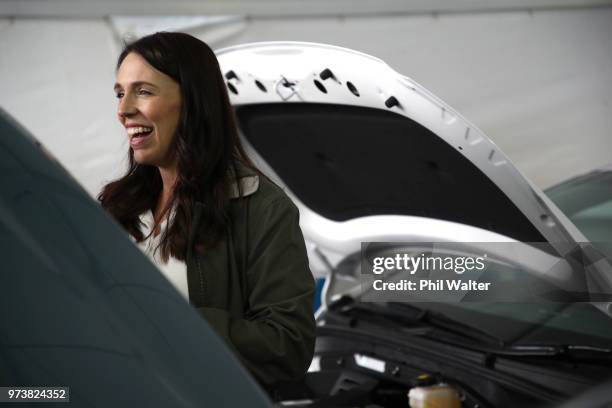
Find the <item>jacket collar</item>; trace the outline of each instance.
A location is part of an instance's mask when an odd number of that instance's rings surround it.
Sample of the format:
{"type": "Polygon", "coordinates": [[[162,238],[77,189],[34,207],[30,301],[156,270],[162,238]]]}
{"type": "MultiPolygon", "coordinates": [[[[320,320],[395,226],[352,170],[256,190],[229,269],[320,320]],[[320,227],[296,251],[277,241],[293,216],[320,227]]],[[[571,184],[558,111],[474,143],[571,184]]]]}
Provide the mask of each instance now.
{"type": "MultiPolygon", "coordinates": [[[[259,189],[259,175],[253,170],[240,162],[235,162],[235,166],[230,167],[231,184],[229,193],[230,199],[235,199],[241,197],[245,197],[253,194],[259,189]]],[[[188,237],[188,256],[190,256],[195,236],[201,217],[204,205],[202,202],[198,201],[195,204],[194,213],[188,237]]]]}
{"type": "Polygon", "coordinates": [[[248,196],[251,195],[257,191],[259,187],[259,175],[253,170],[247,167],[240,162],[236,162],[235,169],[231,166],[230,170],[232,182],[231,183],[229,195],[231,199],[248,196]]]}

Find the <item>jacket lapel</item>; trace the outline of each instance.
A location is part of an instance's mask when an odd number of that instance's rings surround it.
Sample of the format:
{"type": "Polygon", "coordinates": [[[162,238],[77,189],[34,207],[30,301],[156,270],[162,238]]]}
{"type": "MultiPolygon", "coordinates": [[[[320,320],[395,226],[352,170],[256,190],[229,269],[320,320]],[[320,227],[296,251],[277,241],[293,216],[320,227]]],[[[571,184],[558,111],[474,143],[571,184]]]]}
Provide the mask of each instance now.
{"type": "MultiPolygon", "coordinates": [[[[215,293],[206,290],[208,285],[217,288],[229,287],[231,280],[240,278],[236,275],[238,268],[236,254],[231,225],[226,230],[226,238],[201,256],[195,252],[195,240],[202,218],[205,204],[201,202],[195,202],[193,221],[190,226],[186,258],[189,299],[190,303],[197,307],[205,304],[223,307],[222,303],[230,301],[227,297],[227,291],[222,291],[215,293]],[[209,271],[215,271],[215,274],[205,273],[209,271]]],[[[259,175],[254,171],[238,161],[230,170],[232,182],[230,189],[230,197],[232,201],[237,198],[244,197],[254,194],[259,189],[259,175]]],[[[232,218],[231,223],[247,223],[243,216],[238,220],[232,218]]]]}

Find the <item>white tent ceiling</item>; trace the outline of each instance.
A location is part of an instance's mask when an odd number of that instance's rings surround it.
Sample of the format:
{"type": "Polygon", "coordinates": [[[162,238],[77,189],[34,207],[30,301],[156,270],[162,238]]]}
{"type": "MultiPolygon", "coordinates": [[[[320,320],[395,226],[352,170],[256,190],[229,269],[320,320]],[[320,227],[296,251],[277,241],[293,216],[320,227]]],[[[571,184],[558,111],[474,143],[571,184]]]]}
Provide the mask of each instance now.
{"type": "Polygon", "coordinates": [[[179,15],[240,15],[261,18],[291,16],[349,16],[362,15],[366,16],[429,13],[470,13],[487,11],[532,10],[604,6],[612,4],[610,0],[409,0],[257,0],[181,0],[175,1],[157,0],[0,0],[0,16],[23,17],[73,17],[88,18],[115,15],[154,15],[158,16],[179,15]]]}
{"type": "Polygon", "coordinates": [[[148,2],[131,0],[107,2],[56,0],[0,0],[0,105],[19,120],[51,150],[92,195],[97,193],[102,185],[120,173],[127,148],[124,135],[115,118],[114,81],[114,63],[123,38],[164,29],[187,31],[217,47],[255,41],[294,40],[330,43],[375,55],[431,90],[483,130],[503,149],[524,173],[542,187],[571,176],[612,162],[612,108],[609,102],[612,92],[612,8],[607,1],[518,0],[496,1],[334,1],[208,1],[148,2]]]}

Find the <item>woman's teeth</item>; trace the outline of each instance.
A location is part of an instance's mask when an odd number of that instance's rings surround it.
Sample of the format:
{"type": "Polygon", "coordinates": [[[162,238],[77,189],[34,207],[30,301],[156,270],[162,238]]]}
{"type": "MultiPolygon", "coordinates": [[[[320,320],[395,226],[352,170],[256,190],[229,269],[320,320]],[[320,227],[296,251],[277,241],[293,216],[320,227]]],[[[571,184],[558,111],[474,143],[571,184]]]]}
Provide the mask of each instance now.
{"type": "Polygon", "coordinates": [[[127,129],[127,131],[128,135],[132,135],[133,136],[142,133],[147,133],[152,131],[152,128],[146,127],[131,127],[127,129]]]}

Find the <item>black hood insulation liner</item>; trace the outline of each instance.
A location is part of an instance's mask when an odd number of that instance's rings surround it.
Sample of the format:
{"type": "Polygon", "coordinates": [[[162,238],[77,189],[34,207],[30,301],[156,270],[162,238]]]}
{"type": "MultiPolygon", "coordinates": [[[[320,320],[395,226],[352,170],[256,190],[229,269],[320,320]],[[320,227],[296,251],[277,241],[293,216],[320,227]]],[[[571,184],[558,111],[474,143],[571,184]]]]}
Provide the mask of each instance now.
{"type": "Polygon", "coordinates": [[[525,216],[489,178],[452,146],[418,123],[402,115],[372,108],[326,104],[298,103],[274,103],[241,106],[236,109],[242,133],[259,154],[276,172],[292,192],[310,209],[331,220],[340,221],[371,215],[411,215],[458,222],[490,230],[526,242],[542,242],[546,240],[525,216]]]}

